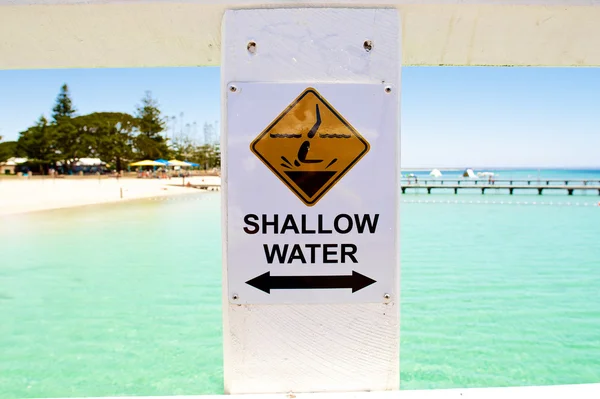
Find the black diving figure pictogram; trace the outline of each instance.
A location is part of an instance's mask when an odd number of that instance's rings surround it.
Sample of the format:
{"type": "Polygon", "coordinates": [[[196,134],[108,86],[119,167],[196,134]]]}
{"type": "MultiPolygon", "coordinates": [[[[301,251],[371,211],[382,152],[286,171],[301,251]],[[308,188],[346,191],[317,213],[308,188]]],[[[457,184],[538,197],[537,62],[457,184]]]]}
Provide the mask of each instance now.
{"type": "Polygon", "coordinates": [[[310,149],[310,141],[315,135],[320,126],[321,122],[321,118],[318,104],[316,104],[316,122],[310,130],[307,136],[309,140],[305,140],[301,145],[298,151],[297,157],[299,161],[295,161],[295,166],[300,166],[300,163],[320,163],[324,160],[316,159],[306,159],[307,156],[310,149]]]}
{"type": "MultiPolygon", "coordinates": [[[[314,138],[321,124],[321,117],[318,103],[316,106],[316,121],[310,130],[307,135],[307,139],[302,142],[297,153],[297,158],[294,161],[292,166],[299,167],[303,164],[316,164],[325,161],[321,159],[306,159],[310,150],[311,144],[310,140],[314,138]]],[[[271,133],[270,137],[277,138],[301,138],[301,134],[275,134],[271,133]]],[[[351,135],[337,134],[320,134],[319,136],[323,138],[349,138],[351,135]]],[[[281,156],[281,159],[285,162],[281,164],[281,166],[291,170],[292,164],[286,157],[281,156]]],[[[324,168],[327,169],[339,160],[335,158],[324,168]]]]}

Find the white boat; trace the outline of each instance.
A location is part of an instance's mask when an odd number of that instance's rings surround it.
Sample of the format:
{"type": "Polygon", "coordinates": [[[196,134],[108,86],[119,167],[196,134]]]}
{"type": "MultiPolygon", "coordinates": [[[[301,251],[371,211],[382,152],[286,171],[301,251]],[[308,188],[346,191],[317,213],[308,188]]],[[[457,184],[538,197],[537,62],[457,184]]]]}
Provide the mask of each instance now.
{"type": "Polygon", "coordinates": [[[466,169],[462,176],[464,177],[471,178],[477,178],[477,177],[473,171],[473,170],[469,168],[470,169],[466,169]]]}
{"type": "Polygon", "coordinates": [[[436,177],[442,177],[442,174],[439,169],[434,169],[430,172],[430,176],[438,178],[436,177]]]}

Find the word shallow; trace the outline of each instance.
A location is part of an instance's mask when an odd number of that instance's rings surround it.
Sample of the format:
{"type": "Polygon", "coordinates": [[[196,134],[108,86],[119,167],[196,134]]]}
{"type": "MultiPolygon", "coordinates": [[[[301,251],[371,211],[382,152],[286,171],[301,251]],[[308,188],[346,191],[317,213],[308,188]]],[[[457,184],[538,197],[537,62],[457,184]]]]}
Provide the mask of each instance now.
{"type": "Polygon", "coordinates": [[[335,216],[326,216],[322,214],[315,215],[311,218],[304,214],[295,216],[291,214],[283,215],[267,215],[247,214],[244,218],[245,227],[243,229],[246,234],[296,234],[309,235],[332,234],[336,233],[341,234],[348,234],[354,231],[359,234],[375,234],[379,218],[379,214],[370,215],[368,214],[339,214],[335,216]]]}

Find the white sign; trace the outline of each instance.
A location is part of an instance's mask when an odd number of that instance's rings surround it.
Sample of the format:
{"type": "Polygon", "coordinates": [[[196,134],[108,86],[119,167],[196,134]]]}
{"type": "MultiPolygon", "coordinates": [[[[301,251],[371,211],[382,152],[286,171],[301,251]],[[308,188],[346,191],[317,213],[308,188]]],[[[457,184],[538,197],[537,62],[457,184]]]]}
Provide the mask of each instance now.
{"type": "Polygon", "coordinates": [[[321,303],[384,303],[397,296],[399,175],[398,170],[399,106],[396,88],[383,84],[347,84],[255,83],[229,82],[227,108],[228,139],[226,146],[228,167],[227,188],[228,223],[227,228],[227,278],[230,303],[247,304],[321,303]]]}

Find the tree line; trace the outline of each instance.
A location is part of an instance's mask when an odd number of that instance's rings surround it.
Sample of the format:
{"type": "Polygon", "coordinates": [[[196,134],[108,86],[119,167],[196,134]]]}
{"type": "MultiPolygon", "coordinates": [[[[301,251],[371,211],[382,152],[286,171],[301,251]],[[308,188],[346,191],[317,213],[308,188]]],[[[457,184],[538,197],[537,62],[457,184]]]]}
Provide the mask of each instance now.
{"type": "Polygon", "coordinates": [[[196,139],[183,132],[168,140],[163,134],[167,126],[167,118],[163,116],[156,100],[152,96],[150,92],[146,92],[133,115],[119,112],[96,112],[79,116],[70,95],[68,86],[64,83],[58,95],[49,120],[42,115],[34,125],[19,133],[18,141],[0,143],[0,162],[13,157],[27,157],[27,166],[31,171],[47,174],[50,169],[60,170],[64,173],[69,173],[80,158],[98,158],[110,165],[110,169],[118,171],[126,170],[129,163],[146,159],[168,159],[175,158],[200,164],[202,168],[211,169],[220,166],[220,152],[217,145],[209,143],[199,144],[196,139]]]}

